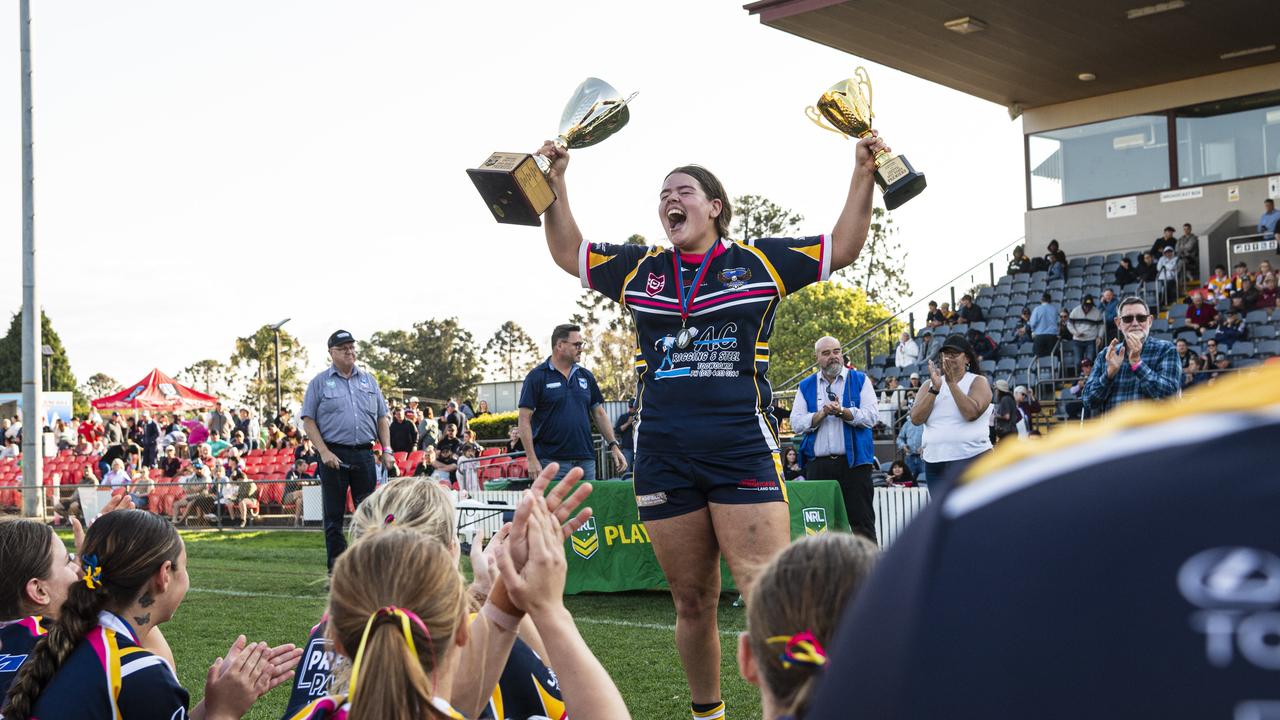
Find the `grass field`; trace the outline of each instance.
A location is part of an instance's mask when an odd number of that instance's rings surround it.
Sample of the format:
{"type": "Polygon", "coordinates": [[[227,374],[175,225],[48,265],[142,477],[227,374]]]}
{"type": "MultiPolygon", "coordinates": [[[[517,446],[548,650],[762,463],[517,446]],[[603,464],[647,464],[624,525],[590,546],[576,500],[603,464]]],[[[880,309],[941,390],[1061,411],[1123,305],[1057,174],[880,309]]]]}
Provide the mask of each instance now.
{"type": "MultiPolygon", "coordinates": [[[[174,650],[180,682],[191,692],[193,706],[201,698],[206,669],[242,631],[251,639],[277,644],[291,642],[301,645],[324,609],[325,555],[322,536],[317,532],[192,532],[182,533],[188,550],[191,590],[173,620],[162,627],[174,650]]],[[[618,685],[634,717],[639,720],[689,718],[687,691],[674,643],[674,613],[669,595],[660,592],[573,596],[565,599],[582,633],[618,685]]],[[[744,626],[743,610],[730,607],[731,597],[725,596],[721,604],[722,673],[724,697],[733,720],[761,717],[757,692],[738,676],[735,659],[736,635],[744,626]]],[[[278,688],[258,703],[247,717],[257,719],[280,718],[288,696],[287,687],[278,688]]]]}

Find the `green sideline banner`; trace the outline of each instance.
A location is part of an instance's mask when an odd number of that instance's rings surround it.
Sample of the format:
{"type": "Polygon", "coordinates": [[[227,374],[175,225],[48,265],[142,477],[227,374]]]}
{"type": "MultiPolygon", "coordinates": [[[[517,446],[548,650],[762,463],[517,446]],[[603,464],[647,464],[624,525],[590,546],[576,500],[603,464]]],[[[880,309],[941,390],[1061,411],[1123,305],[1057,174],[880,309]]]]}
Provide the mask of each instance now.
{"type": "MultiPolygon", "coordinates": [[[[594,512],[591,520],[565,543],[568,560],[567,594],[586,592],[616,592],[667,588],[664,576],[653,552],[645,526],[640,522],[632,482],[608,480],[593,482],[594,489],[588,501],[594,512]]],[[[849,531],[850,526],[838,484],[833,481],[801,481],[786,483],[790,510],[792,539],[833,530],[849,531]]],[[[722,588],[733,589],[732,578],[722,558],[722,588]]]]}

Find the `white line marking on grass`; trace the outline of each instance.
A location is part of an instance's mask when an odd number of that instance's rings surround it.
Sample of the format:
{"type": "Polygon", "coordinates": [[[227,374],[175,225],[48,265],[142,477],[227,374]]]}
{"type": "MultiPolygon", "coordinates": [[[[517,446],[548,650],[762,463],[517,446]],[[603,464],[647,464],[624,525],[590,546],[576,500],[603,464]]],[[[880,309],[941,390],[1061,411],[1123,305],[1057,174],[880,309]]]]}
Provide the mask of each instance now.
{"type": "MultiPolygon", "coordinates": [[[[190,588],[189,592],[242,597],[257,597],[274,599],[297,600],[326,600],[326,595],[290,595],[207,588],[190,588]]],[[[675,632],[675,626],[655,623],[646,623],[603,618],[585,617],[578,615],[573,619],[578,623],[675,632]]],[[[737,636],[740,631],[727,629],[720,629],[719,634],[723,636],[737,636]]]]}

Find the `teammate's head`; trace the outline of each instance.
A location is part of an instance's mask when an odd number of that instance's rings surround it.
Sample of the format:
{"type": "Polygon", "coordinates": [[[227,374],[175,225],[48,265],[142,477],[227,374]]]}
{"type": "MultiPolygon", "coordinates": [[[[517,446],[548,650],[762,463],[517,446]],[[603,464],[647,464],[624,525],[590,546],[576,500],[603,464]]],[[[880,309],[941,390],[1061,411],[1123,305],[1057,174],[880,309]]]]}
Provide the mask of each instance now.
{"type": "Polygon", "coordinates": [[[709,234],[728,239],[732,213],[732,205],[724,187],[715,175],[705,168],[697,165],[685,165],[673,169],[666,177],[660,194],[658,211],[660,220],[668,238],[677,249],[689,249],[709,234]]]}
{"type": "Polygon", "coordinates": [[[189,584],[185,566],[185,550],[176,530],[160,516],[141,510],[120,510],[102,516],[87,530],[82,549],[82,569],[87,579],[79,579],[71,584],[57,621],[50,630],[45,640],[37,645],[19,671],[10,689],[4,717],[14,720],[28,720],[36,700],[75,647],[96,623],[101,610],[121,611],[133,604],[145,593],[151,596],[151,609],[158,623],[169,619],[185,595],[189,584]]]}
{"type": "Polygon", "coordinates": [[[351,546],[335,563],[330,592],[328,633],[335,644],[335,650],[354,661],[349,692],[352,717],[404,720],[440,716],[432,706],[432,698],[446,689],[437,689],[437,677],[457,657],[452,648],[466,643],[468,602],[454,558],[443,545],[419,532],[394,527],[369,536],[351,546]]]}
{"type": "Polygon", "coordinates": [[[871,571],[877,555],[876,545],[857,535],[842,533],[825,533],[805,538],[789,546],[769,563],[754,584],[747,605],[747,631],[740,635],[738,651],[739,669],[744,678],[761,689],[766,719],[788,714],[802,719],[817,680],[819,669],[826,661],[824,646],[831,644],[844,607],[853,597],[871,571]]]}
{"type": "Polygon", "coordinates": [[[456,551],[456,529],[454,512],[450,499],[438,482],[430,478],[414,476],[393,479],[380,487],[362,502],[353,514],[349,534],[352,543],[373,532],[387,528],[408,529],[427,536],[456,551]]]}
{"type": "Polygon", "coordinates": [[[6,569],[0,579],[0,622],[7,621],[30,615],[57,616],[72,584],[78,577],[79,565],[48,525],[30,520],[15,518],[0,518],[0,566],[6,569]]]}

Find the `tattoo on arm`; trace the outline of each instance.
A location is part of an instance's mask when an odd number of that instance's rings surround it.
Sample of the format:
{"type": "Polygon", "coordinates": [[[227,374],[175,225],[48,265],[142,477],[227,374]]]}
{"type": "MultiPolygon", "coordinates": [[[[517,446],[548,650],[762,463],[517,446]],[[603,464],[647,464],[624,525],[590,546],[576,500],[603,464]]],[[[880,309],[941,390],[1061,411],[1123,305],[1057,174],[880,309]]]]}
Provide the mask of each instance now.
{"type": "Polygon", "coordinates": [[[150,620],[150,613],[147,613],[141,616],[132,616],[132,618],[135,622],[137,626],[143,626],[148,624],[150,620]]]}

